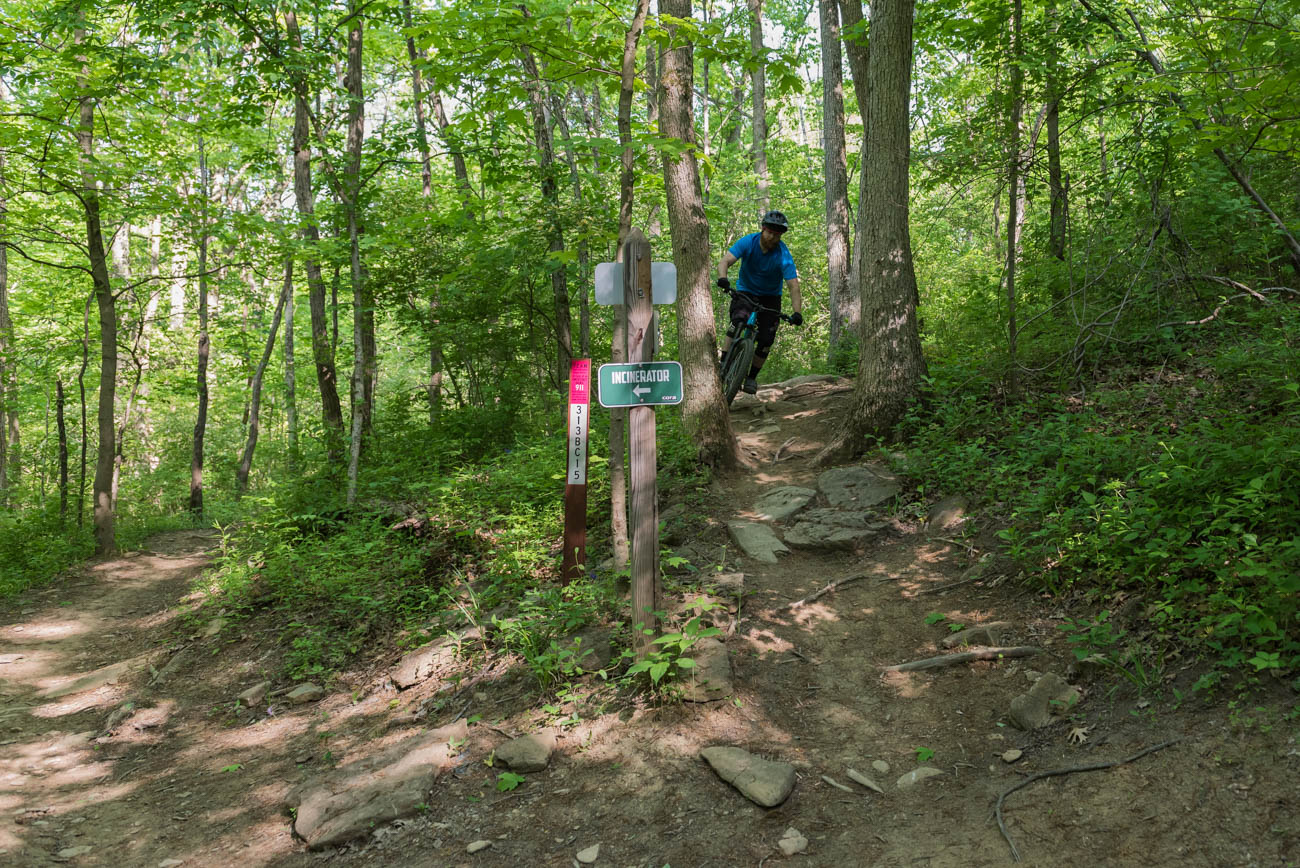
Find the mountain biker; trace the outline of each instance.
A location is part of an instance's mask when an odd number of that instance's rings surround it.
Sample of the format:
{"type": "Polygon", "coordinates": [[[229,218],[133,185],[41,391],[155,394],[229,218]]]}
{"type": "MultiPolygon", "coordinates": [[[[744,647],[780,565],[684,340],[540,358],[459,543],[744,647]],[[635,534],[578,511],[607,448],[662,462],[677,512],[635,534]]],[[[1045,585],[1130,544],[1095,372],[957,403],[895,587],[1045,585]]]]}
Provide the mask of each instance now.
{"type": "Polygon", "coordinates": [[[724,365],[733,339],[753,311],[758,310],[758,328],[756,352],[742,390],[752,395],[757,391],[757,376],[766,359],[779,325],[783,283],[790,293],[793,310],[788,320],[795,326],[802,326],[801,297],[796,267],[789,249],[780,239],[789,227],[786,216],[781,211],[769,210],[761,217],[761,231],[743,236],[724,253],[717,266],[717,286],[724,289],[732,288],[727,273],[732,263],[740,262],[736,291],[732,296],[729,314],[731,324],[724,342],[722,360],[724,365]]]}

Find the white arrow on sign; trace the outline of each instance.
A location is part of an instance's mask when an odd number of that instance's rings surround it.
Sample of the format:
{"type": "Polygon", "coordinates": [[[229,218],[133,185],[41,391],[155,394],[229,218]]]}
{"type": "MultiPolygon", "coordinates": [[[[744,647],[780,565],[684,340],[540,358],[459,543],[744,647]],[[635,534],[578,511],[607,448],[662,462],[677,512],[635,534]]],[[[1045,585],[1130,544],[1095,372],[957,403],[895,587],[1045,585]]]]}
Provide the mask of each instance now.
{"type": "Polygon", "coordinates": [[[647,387],[638,385],[633,387],[632,392],[637,398],[638,400],[642,400],[642,394],[649,394],[652,390],[647,387]]]}

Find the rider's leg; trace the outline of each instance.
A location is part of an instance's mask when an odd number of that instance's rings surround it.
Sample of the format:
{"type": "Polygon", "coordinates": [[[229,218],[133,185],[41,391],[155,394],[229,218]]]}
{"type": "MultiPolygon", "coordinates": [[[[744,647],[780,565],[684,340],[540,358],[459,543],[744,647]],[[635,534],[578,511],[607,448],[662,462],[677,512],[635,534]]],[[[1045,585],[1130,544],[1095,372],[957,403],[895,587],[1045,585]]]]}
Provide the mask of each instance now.
{"type": "Polygon", "coordinates": [[[757,345],[750,369],[747,375],[748,379],[756,380],[758,374],[765,362],[775,338],[777,327],[780,321],[778,312],[761,311],[759,317],[757,345]]]}

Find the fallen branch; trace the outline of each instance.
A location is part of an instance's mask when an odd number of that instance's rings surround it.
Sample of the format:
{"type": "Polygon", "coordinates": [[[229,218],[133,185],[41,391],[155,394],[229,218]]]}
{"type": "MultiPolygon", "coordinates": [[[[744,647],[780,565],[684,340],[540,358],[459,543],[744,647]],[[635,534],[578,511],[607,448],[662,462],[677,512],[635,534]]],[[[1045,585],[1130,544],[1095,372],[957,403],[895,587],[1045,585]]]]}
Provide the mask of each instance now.
{"type": "Polygon", "coordinates": [[[1147,748],[1126,758],[1112,762],[1092,764],[1051,770],[1034,774],[1006,790],[999,796],[995,806],[995,813],[1000,831],[1010,847],[1014,862],[1020,862],[1020,855],[1005,826],[1002,814],[1002,806],[1006,797],[1038,780],[1050,777],[1067,775],[1074,773],[1109,769],[1133,762],[1147,755],[1178,743],[1182,739],[1174,739],[1169,741],[1147,748]]]}
{"type": "Polygon", "coordinates": [[[1041,653],[1042,649],[1031,646],[1018,646],[1014,647],[990,647],[918,660],[885,667],[885,672],[905,672],[939,668],[975,661],[1029,657],[1041,653]]]}
{"type": "Polygon", "coordinates": [[[788,447],[796,441],[797,437],[791,437],[777,448],[771,461],[772,464],[776,464],[780,460],[782,452],[788,447]]]}
{"type": "Polygon", "coordinates": [[[785,608],[793,610],[805,604],[815,601],[826,594],[852,582],[866,578],[866,574],[858,574],[831,583],[818,591],[799,600],[789,603],[785,608]]]}
{"type": "Polygon", "coordinates": [[[986,576],[981,572],[969,577],[939,586],[920,590],[916,592],[917,596],[938,593],[979,580],[986,576]]]}
{"type": "Polygon", "coordinates": [[[1270,287],[1258,291],[1238,282],[1226,278],[1204,275],[1200,278],[1243,290],[1237,294],[1223,299],[1210,314],[1200,320],[1174,321],[1159,324],[1156,328],[1162,328],[1172,326],[1195,326],[1204,325],[1216,319],[1227,305],[1238,299],[1250,297],[1264,303],[1268,303],[1265,293],[1283,292],[1300,295],[1297,291],[1288,287],[1270,287]]]}

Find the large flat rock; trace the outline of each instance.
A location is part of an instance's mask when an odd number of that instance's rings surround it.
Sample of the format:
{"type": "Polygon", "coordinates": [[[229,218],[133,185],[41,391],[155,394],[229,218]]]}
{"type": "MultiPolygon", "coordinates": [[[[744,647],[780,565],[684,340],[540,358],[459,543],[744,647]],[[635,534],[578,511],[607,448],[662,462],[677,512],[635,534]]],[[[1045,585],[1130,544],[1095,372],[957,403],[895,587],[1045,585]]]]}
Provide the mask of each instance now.
{"type": "Polygon", "coordinates": [[[438,776],[453,765],[467,734],[467,723],[462,720],[443,728],[404,740],[376,755],[338,769],[325,778],[305,783],[287,795],[286,805],[295,812],[293,830],[314,851],[372,833],[375,827],[419,812],[428,801],[430,791],[438,776]]]}
{"type": "Polygon", "coordinates": [[[871,465],[860,465],[828,469],[818,479],[818,489],[824,494],[831,506],[840,508],[863,509],[875,506],[896,496],[900,490],[897,477],[885,468],[871,465]]]}
{"type": "Polygon", "coordinates": [[[765,521],[782,521],[797,513],[809,504],[816,495],[816,490],[797,486],[782,486],[766,493],[754,506],[753,511],[758,519],[765,521]]]}
{"type": "Polygon", "coordinates": [[[802,514],[795,525],[784,534],[784,541],[793,548],[831,550],[853,550],[873,540],[888,524],[879,521],[873,512],[863,510],[816,509],[802,514]]]}
{"type": "Polygon", "coordinates": [[[694,702],[705,702],[723,699],[733,693],[732,670],[730,659],[725,645],[715,638],[707,637],[697,641],[687,654],[696,664],[682,678],[683,700],[694,702]]]}
{"type": "Polygon", "coordinates": [[[741,792],[747,798],[763,807],[774,807],[783,803],[795,787],[796,775],[794,767],[790,763],[769,761],[736,747],[716,746],[703,749],[701,755],[721,778],[741,792]]]}
{"type": "Polygon", "coordinates": [[[772,528],[763,523],[743,520],[728,521],[728,529],[733,539],[746,555],[760,562],[773,564],[777,563],[777,554],[789,552],[789,548],[777,537],[772,528]]]}

